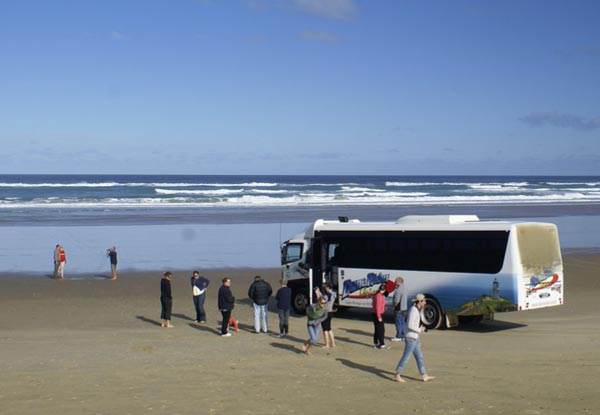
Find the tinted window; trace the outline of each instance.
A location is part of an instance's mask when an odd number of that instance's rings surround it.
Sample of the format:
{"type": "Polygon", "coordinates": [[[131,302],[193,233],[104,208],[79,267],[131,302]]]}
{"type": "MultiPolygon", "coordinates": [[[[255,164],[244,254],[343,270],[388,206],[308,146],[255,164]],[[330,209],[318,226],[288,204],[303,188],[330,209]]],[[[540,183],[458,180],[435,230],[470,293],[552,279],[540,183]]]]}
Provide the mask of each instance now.
{"type": "Polygon", "coordinates": [[[338,244],[336,259],[339,265],[346,267],[392,269],[449,272],[478,273],[498,273],[502,267],[509,233],[504,231],[453,231],[449,232],[433,231],[420,231],[416,232],[319,232],[318,235],[329,242],[338,244]]]}

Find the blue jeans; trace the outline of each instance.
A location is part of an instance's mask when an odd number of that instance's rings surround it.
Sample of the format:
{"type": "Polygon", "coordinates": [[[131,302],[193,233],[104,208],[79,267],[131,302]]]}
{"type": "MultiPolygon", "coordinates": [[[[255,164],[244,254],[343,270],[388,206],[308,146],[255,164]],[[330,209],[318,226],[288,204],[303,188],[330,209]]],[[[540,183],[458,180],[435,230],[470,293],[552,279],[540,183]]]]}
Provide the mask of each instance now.
{"type": "Polygon", "coordinates": [[[420,342],[420,339],[416,339],[405,337],[405,347],[404,352],[396,368],[396,373],[401,373],[403,370],[411,354],[413,354],[416,360],[419,371],[422,376],[426,374],[420,342]]]}
{"type": "Polygon", "coordinates": [[[204,292],[203,294],[202,294],[198,296],[193,296],[193,300],[195,308],[196,314],[196,321],[201,322],[205,322],[206,320],[206,316],[204,308],[204,306],[206,295],[204,292]]]}
{"type": "Polygon", "coordinates": [[[316,324],[318,325],[307,325],[307,327],[310,339],[310,343],[314,345],[315,343],[316,345],[319,336],[320,328],[321,324],[316,324]]]}
{"type": "Polygon", "coordinates": [[[407,313],[406,311],[396,311],[394,312],[396,331],[396,338],[404,339],[405,335],[405,329],[407,313]]]}
{"type": "Polygon", "coordinates": [[[266,332],[268,331],[267,326],[267,305],[259,305],[254,302],[254,324],[256,332],[260,332],[261,324],[262,322],[263,331],[266,332]]]}

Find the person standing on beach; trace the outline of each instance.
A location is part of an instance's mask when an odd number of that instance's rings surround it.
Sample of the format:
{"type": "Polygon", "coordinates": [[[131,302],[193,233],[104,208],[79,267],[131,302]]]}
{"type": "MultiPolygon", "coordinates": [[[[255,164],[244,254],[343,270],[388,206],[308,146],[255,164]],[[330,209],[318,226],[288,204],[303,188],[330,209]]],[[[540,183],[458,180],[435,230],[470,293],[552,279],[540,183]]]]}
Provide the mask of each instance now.
{"type": "Polygon", "coordinates": [[[112,278],[110,279],[115,280],[117,279],[117,253],[115,245],[107,250],[107,254],[106,254],[109,258],[111,266],[112,278]]]}
{"type": "Polygon", "coordinates": [[[394,312],[396,331],[396,337],[391,339],[393,341],[403,341],[405,336],[405,329],[407,314],[407,304],[406,293],[404,285],[404,281],[402,277],[397,277],[395,280],[396,288],[393,295],[393,302],[394,312]]]}
{"type": "Polygon", "coordinates": [[[53,253],[53,258],[54,268],[53,277],[54,279],[58,279],[59,273],[58,273],[60,262],[60,253],[59,249],[61,244],[57,244],[53,253]]]}
{"type": "Polygon", "coordinates": [[[193,271],[193,275],[191,279],[192,292],[193,296],[193,301],[196,313],[195,323],[206,323],[206,316],[204,306],[205,301],[206,297],[206,290],[210,282],[207,278],[199,275],[199,271],[193,271]]]}
{"type": "Polygon", "coordinates": [[[170,328],[175,327],[170,323],[172,308],[172,299],[171,284],[172,272],[165,272],[161,281],[161,294],[160,298],[161,304],[161,327],[170,328]]]}
{"type": "Polygon", "coordinates": [[[279,338],[284,337],[288,334],[289,326],[289,318],[291,306],[291,288],[287,287],[287,282],[283,277],[280,281],[280,287],[277,292],[275,296],[277,302],[277,306],[279,321],[279,338]]]}
{"type": "Polygon", "coordinates": [[[421,311],[426,303],[426,297],[422,294],[417,294],[413,301],[413,305],[410,310],[408,316],[407,328],[405,336],[405,346],[403,354],[396,368],[395,381],[402,383],[407,382],[400,376],[411,354],[413,354],[416,360],[419,371],[422,376],[423,383],[433,380],[435,377],[427,375],[423,359],[423,355],[421,350],[420,333],[425,332],[426,328],[421,324],[420,315],[421,311]]]}
{"type": "Polygon", "coordinates": [[[222,286],[218,289],[218,307],[222,315],[221,336],[224,337],[228,337],[232,335],[229,331],[229,323],[231,316],[231,314],[235,304],[235,298],[232,293],[230,287],[231,283],[231,279],[227,277],[224,277],[222,286]]]}
{"type": "Polygon", "coordinates": [[[374,342],[375,348],[385,350],[389,349],[390,347],[384,344],[385,334],[385,326],[383,320],[383,314],[385,311],[385,299],[384,295],[386,291],[386,287],[385,284],[381,284],[376,294],[372,300],[372,315],[374,326],[374,342]]]}
{"type": "Polygon", "coordinates": [[[64,279],[64,268],[67,261],[66,258],[66,253],[63,247],[59,244],[57,244],[54,253],[54,279],[64,279]]]}
{"type": "Polygon", "coordinates": [[[307,321],[307,329],[309,334],[309,338],[303,345],[302,351],[308,355],[311,355],[309,350],[311,346],[316,344],[318,339],[321,323],[327,318],[326,299],[322,296],[316,303],[308,306],[306,311],[307,321]]]}
{"type": "Polygon", "coordinates": [[[333,286],[328,282],[324,287],[324,294],[318,288],[315,288],[315,292],[318,298],[325,298],[326,300],[327,317],[321,324],[324,336],[325,344],[325,348],[331,348],[336,347],[335,342],[334,334],[331,328],[331,321],[333,316],[334,310],[334,305],[336,297],[336,294],[333,290],[333,286]]]}
{"type": "Polygon", "coordinates": [[[261,323],[264,334],[268,332],[267,323],[268,302],[269,298],[272,294],[272,286],[260,276],[258,274],[249,288],[248,293],[249,298],[253,300],[254,314],[254,324],[256,333],[260,333],[261,329],[261,323]]]}

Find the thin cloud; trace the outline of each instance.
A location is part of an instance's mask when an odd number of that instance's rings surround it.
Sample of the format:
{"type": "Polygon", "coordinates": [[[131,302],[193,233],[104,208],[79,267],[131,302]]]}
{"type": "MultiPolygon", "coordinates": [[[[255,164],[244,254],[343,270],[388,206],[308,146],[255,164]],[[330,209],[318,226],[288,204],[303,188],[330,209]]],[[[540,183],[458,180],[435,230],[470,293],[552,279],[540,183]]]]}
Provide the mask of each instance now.
{"type": "Polygon", "coordinates": [[[580,131],[588,131],[595,130],[600,128],[600,116],[589,119],[575,115],[569,114],[563,114],[555,112],[538,112],[532,113],[520,118],[518,119],[527,124],[535,127],[548,125],[555,127],[572,129],[580,131]]]}
{"type": "Polygon", "coordinates": [[[337,43],[341,40],[339,37],[333,34],[326,32],[303,32],[299,34],[301,39],[308,41],[313,41],[331,43],[337,43]]]}
{"type": "Polygon", "coordinates": [[[357,14],[357,7],[352,0],[291,0],[291,4],[298,9],[308,13],[328,18],[342,20],[350,20],[357,14]]]}
{"type": "Polygon", "coordinates": [[[121,41],[126,40],[129,38],[124,34],[120,32],[116,31],[112,31],[111,33],[111,37],[115,40],[121,41]]]}

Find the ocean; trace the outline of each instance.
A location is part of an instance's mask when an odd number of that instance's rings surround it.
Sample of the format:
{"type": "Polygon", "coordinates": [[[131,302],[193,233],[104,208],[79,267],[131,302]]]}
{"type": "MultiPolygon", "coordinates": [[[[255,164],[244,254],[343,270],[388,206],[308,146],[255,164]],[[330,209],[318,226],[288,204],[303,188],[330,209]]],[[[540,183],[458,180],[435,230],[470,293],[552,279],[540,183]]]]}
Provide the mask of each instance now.
{"type": "Polygon", "coordinates": [[[107,270],[106,248],[114,245],[118,247],[121,270],[149,270],[230,267],[277,267],[279,260],[279,244],[299,232],[317,218],[332,219],[340,215],[365,220],[393,220],[408,214],[477,214],[483,219],[527,218],[558,223],[563,248],[600,247],[600,238],[588,230],[600,228],[600,176],[246,176],[224,175],[203,176],[159,175],[0,175],[0,230],[1,234],[0,272],[21,273],[44,273],[51,269],[51,256],[54,245],[61,243],[68,252],[67,272],[101,274],[107,270]]]}

